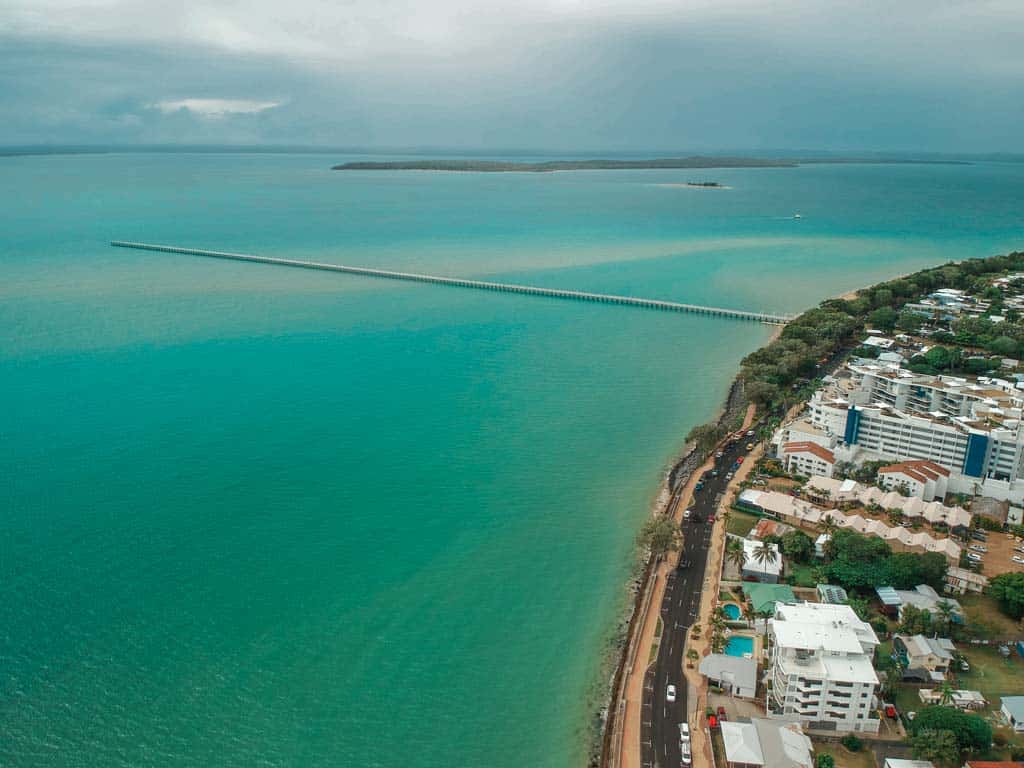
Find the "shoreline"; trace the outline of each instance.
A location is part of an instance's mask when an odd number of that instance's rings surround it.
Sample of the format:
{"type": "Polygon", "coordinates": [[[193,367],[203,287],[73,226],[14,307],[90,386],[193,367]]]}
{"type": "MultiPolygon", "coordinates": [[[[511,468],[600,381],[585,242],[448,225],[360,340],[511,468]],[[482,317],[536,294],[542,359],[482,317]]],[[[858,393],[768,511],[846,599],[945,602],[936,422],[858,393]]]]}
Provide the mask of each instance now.
{"type": "MultiPolygon", "coordinates": [[[[589,765],[604,768],[618,768],[622,763],[622,722],[625,718],[622,681],[629,656],[636,654],[638,616],[646,612],[650,586],[650,577],[659,563],[659,558],[648,556],[643,564],[643,581],[629,608],[629,631],[621,647],[612,686],[609,690],[604,710],[607,714],[600,740],[601,746],[599,759],[590,758],[589,765]]],[[[677,493],[686,486],[714,448],[702,455],[695,444],[688,449],[684,445],[683,452],[673,464],[663,480],[651,516],[673,512],[677,493]]],[[[787,325],[774,328],[767,341],[750,355],[762,353],[778,340],[787,326],[796,325],[809,314],[836,300],[853,301],[862,294],[890,286],[898,281],[938,273],[945,265],[986,260],[983,257],[939,264],[848,291],[837,296],[828,297],[797,315],[787,325]]],[[[722,427],[736,404],[734,400],[738,390],[744,390],[748,383],[761,384],[756,374],[749,383],[746,376],[753,375],[741,365],[730,385],[724,406],[716,417],[704,424],[722,427]]],[[[833,363],[843,357],[849,337],[831,337],[834,347],[830,357],[833,363]]],[[[784,399],[765,398],[762,394],[763,402],[756,408],[771,413],[786,403],[784,399]]],[[[866,312],[849,314],[851,320],[859,320],[859,325],[849,333],[851,337],[866,326],[866,312]]],[[[1024,253],[1011,251],[1004,257],[996,256],[989,259],[1024,257],[1024,253]]],[[[803,326],[804,331],[813,329],[813,321],[803,326]]],[[[741,391],[743,406],[748,405],[745,392],[741,391]]],[[[750,407],[755,406],[755,398],[751,398],[750,407]]]]}

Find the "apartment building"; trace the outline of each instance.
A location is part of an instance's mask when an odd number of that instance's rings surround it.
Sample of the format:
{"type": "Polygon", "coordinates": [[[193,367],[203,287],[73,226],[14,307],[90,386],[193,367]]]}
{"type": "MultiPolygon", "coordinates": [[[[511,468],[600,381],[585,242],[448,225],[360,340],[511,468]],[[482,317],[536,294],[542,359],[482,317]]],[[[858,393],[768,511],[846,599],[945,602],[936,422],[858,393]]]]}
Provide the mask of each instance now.
{"type": "Polygon", "coordinates": [[[918,375],[905,370],[873,365],[848,365],[845,373],[810,398],[807,421],[830,438],[824,447],[832,450],[837,461],[887,460],[903,463],[926,460],[950,471],[950,476],[932,484],[932,493],[942,484],[950,491],[1019,502],[1024,501],[1024,394],[1013,382],[983,377],[974,382],[962,378],[918,375]]]}
{"type": "Polygon", "coordinates": [[[811,728],[841,732],[877,732],[880,722],[875,716],[875,691],[879,681],[872,664],[873,653],[879,642],[871,626],[860,620],[849,605],[806,603],[778,604],[773,618],[769,621],[770,647],[769,673],[772,684],[768,692],[766,705],[769,716],[796,718],[811,728]]]}
{"type": "Polygon", "coordinates": [[[832,477],[836,460],[833,452],[814,442],[806,441],[792,442],[783,444],[780,458],[787,471],[806,476],[817,475],[827,477],[832,477]]]}

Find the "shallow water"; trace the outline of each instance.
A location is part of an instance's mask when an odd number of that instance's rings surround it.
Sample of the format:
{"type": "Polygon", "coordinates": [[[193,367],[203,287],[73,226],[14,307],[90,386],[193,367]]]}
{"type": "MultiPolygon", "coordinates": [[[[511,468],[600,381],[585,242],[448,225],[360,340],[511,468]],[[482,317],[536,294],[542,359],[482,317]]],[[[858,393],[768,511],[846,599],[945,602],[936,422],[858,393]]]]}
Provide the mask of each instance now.
{"type": "Polygon", "coordinates": [[[301,766],[567,766],[581,763],[601,681],[599,661],[624,606],[633,538],[687,429],[713,415],[742,356],[766,341],[768,328],[734,321],[383,281],[108,248],[109,239],[135,239],[757,309],[795,311],[842,291],[936,262],[1024,247],[1017,205],[1024,191],[1024,166],[827,166],[699,172],[733,188],[715,191],[661,186],[691,180],[680,170],[512,175],[329,172],[344,157],[251,155],[107,155],[0,159],[0,512],[6,540],[0,551],[0,762],[6,765],[301,766]]]}

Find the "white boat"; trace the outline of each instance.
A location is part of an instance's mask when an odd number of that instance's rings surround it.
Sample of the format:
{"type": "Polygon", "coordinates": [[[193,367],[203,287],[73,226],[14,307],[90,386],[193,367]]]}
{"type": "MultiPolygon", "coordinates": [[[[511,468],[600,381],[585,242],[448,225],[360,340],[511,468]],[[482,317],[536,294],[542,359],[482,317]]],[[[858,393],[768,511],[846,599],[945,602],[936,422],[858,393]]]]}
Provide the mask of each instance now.
{"type": "Polygon", "coordinates": [[[801,219],[802,217],[800,213],[795,213],[792,218],[795,219],[801,219]]]}

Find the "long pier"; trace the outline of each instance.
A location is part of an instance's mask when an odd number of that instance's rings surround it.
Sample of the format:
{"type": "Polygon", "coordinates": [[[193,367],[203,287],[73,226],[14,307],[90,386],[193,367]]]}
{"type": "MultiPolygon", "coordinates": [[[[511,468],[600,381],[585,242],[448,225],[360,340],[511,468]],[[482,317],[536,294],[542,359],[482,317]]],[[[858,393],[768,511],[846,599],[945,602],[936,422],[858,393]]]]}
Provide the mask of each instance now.
{"type": "Polygon", "coordinates": [[[691,313],[729,318],[775,325],[785,324],[792,319],[791,315],[749,311],[616,295],[456,278],[290,259],[116,240],[110,244],[117,247],[256,263],[351,274],[369,277],[427,283],[506,293],[522,294],[581,301],[622,305],[656,310],[691,313]]]}

